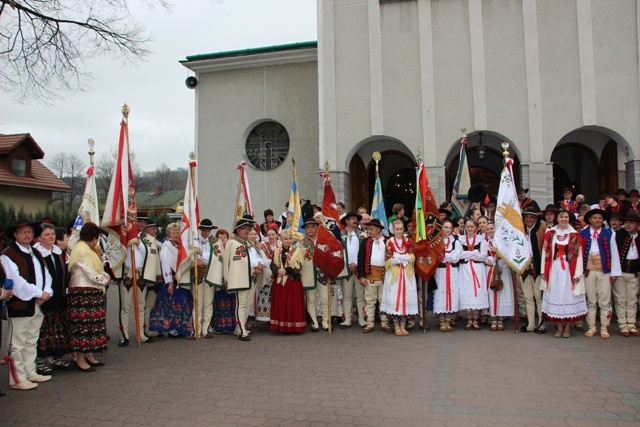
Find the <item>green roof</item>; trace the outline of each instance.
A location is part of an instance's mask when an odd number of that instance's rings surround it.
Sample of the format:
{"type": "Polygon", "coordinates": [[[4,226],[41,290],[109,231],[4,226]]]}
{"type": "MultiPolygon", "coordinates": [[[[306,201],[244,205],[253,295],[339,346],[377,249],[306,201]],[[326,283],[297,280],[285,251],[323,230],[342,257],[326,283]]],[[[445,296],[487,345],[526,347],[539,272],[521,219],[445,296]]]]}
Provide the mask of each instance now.
{"type": "Polygon", "coordinates": [[[180,61],[181,63],[188,62],[211,59],[216,59],[228,57],[252,55],[264,53],[313,48],[317,48],[317,41],[309,41],[305,42],[299,42],[287,44],[261,47],[236,50],[187,56],[186,60],[180,61]]]}
{"type": "Polygon", "coordinates": [[[176,190],[168,190],[156,195],[153,191],[149,192],[140,192],[136,193],[136,203],[139,208],[145,209],[164,208],[166,209],[171,208],[178,203],[184,198],[184,191],[176,190]]]}

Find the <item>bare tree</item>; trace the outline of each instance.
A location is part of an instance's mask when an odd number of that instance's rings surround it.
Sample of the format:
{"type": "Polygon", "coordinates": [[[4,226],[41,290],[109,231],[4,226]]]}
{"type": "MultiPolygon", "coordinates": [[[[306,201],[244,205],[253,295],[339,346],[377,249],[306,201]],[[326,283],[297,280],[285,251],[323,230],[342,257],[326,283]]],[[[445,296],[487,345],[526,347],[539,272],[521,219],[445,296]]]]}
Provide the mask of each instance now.
{"type": "MultiPolygon", "coordinates": [[[[30,99],[48,101],[64,92],[82,90],[91,75],[84,71],[84,61],[93,57],[109,55],[126,63],[138,61],[149,54],[147,44],[150,40],[140,23],[136,22],[131,15],[126,0],[0,0],[0,91],[16,94],[18,102],[25,102],[30,99]]],[[[159,6],[168,9],[168,0],[140,0],[149,7],[159,6]]]]}
{"type": "Polygon", "coordinates": [[[71,188],[71,192],[67,193],[60,193],[59,197],[63,202],[63,210],[70,212],[74,207],[74,202],[78,196],[82,195],[86,178],[83,172],[86,166],[85,162],[75,153],[68,153],[60,152],[48,163],[52,171],[71,188]]]}
{"type": "Polygon", "coordinates": [[[155,186],[163,190],[172,190],[174,186],[175,177],[172,170],[163,162],[161,165],[156,168],[155,173],[155,186]]]}

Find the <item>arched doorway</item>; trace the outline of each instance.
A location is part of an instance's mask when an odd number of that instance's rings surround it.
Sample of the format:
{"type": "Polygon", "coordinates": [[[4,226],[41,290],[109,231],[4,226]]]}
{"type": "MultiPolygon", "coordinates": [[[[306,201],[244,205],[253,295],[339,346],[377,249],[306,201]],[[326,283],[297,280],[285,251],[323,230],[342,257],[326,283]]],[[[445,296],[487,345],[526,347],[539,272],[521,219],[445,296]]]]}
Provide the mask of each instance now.
{"type": "MultiPolygon", "coordinates": [[[[520,162],[517,148],[509,139],[498,133],[491,131],[476,131],[467,135],[467,160],[469,168],[471,185],[483,184],[487,187],[487,191],[490,196],[497,196],[501,173],[503,168],[504,160],[502,153],[502,142],[509,142],[510,157],[514,160],[513,171],[519,171],[520,162]]],[[[459,157],[461,138],[451,148],[445,163],[447,182],[447,198],[450,197],[455,179],[459,166],[459,157]]],[[[516,173],[515,180],[517,185],[520,185],[520,175],[516,173]]]]}
{"type": "MultiPolygon", "coordinates": [[[[382,153],[382,158],[378,165],[384,200],[386,213],[388,219],[392,214],[392,208],[394,204],[399,203],[403,204],[405,208],[405,215],[410,218],[412,214],[415,203],[416,168],[416,163],[404,153],[396,151],[388,150],[382,153]]],[[[372,200],[375,183],[375,160],[370,160],[368,167],[368,180],[369,200],[372,200]]]]}
{"type": "Polygon", "coordinates": [[[633,154],[627,142],[618,133],[602,127],[591,126],[574,130],[563,137],[556,146],[551,157],[553,164],[554,178],[554,200],[559,200],[563,188],[573,188],[577,194],[584,194],[588,204],[596,203],[601,195],[614,193],[617,188],[626,186],[623,174],[619,169],[619,158],[633,158],[633,154]]]}
{"type": "Polygon", "coordinates": [[[400,141],[389,137],[372,137],[357,144],[348,157],[349,182],[350,192],[348,209],[355,212],[359,207],[364,207],[370,212],[375,180],[375,162],[371,155],[376,151],[381,152],[381,159],[378,165],[387,215],[390,216],[393,204],[401,203],[405,206],[406,216],[411,215],[415,202],[415,168],[416,164],[414,154],[400,141]]]}

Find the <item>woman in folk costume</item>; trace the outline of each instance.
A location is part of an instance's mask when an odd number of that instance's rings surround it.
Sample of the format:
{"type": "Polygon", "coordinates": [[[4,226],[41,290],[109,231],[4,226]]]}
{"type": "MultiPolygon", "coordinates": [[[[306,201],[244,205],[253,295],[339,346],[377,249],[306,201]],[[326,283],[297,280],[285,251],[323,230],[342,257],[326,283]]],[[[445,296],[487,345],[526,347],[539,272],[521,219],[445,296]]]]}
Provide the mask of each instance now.
{"type": "MultiPolygon", "coordinates": [[[[227,283],[220,270],[210,268],[207,275],[207,280],[211,281],[217,289],[214,295],[214,309],[211,327],[217,335],[218,334],[235,331],[236,326],[235,308],[236,306],[236,293],[227,291],[227,283]]],[[[214,252],[211,257],[221,267],[222,265],[222,254],[229,237],[228,231],[224,229],[218,229],[215,236],[218,241],[214,245],[214,252]]]]}
{"type": "Polygon", "coordinates": [[[192,311],[193,307],[193,299],[190,290],[179,287],[176,275],[177,267],[178,249],[180,238],[180,224],[172,223],[166,227],[167,237],[161,248],[160,255],[162,272],[164,283],[161,287],[150,315],[150,331],[169,332],[169,337],[176,338],[183,336],[190,337],[193,333],[192,311]]]}
{"type": "Polygon", "coordinates": [[[392,222],[393,237],[387,241],[385,255],[385,274],[380,312],[392,318],[395,326],[395,335],[400,336],[410,335],[406,327],[407,320],[419,314],[417,292],[417,285],[414,270],[415,257],[410,239],[404,236],[404,226],[402,220],[397,219],[392,222]]]}
{"type": "MultiPolygon", "coordinates": [[[[40,306],[44,315],[38,342],[36,364],[39,375],[50,375],[52,371],[52,366],[66,370],[70,365],[63,361],[62,357],[68,349],[68,334],[66,316],[66,297],[68,285],[66,254],[56,245],[58,233],[54,225],[47,223],[42,223],[42,232],[33,248],[39,251],[43,258],[52,278],[52,284],[53,296],[40,306]]],[[[60,232],[63,239],[64,233],[60,232]]]]}
{"type": "Polygon", "coordinates": [[[466,330],[480,330],[479,321],[480,311],[489,308],[487,284],[486,266],[484,263],[488,256],[488,245],[484,237],[480,235],[476,235],[476,226],[473,220],[469,218],[465,222],[465,236],[460,238],[462,249],[460,254],[459,269],[460,297],[460,310],[467,310],[467,323],[464,328],[466,330]]]}
{"type": "Polygon", "coordinates": [[[105,366],[102,362],[96,360],[93,353],[105,350],[107,342],[106,329],[105,289],[111,280],[109,274],[105,272],[103,263],[96,251],[101,231],[97,225],[91,222],[87,222],[80,231],[79,240],[73,248],[69,262],[70,281],[67,298],[67,317],[69,337],[69,350],[76,353],[76,365],[81,371],[86,372],[94,371],[94,367],[105,366]]]}
{"type": "Polygon", "coordinates": [[[273,261],[270,266],[274,276],[271,293],[270,329],[277,332],[290,333],[303,333],[307,330],[305,298],[300,272],[292,268],[288,258],[293,251],[292,246],[292,235],[290,230],[286,229],[280,233],[281,244],[274,250],[273,261]]]}
{"type": "Polygon", "coordinates": [[[256,295],[253,309],[251,311],[256,321],[260,321],[269,322],[270,318],[270,311],[271,277],[269,266],[271,262],[271,251],[268,246],[260,241],[258,233],[256,229],[252,229],[249,233],[248,238],[249,242],[253,245],[259,256],[258,262],[262,263],[263,267],[263,273],[256,277],[256,295]]]}
{"type": "Polygon", "coordinates": [[[453,222],[449,219],[445,219],[442,226],[442,230],[445,249],[444,256],[435,273],[435,280],[437,284],[437,288],[434,292],[434,304],[433,311],[438,316],[440,327],[440,331],[445,332],[453,331],[452,321],[455,320],[456,314],[459,310],[459,286],[458,263],[461,250],[461,245],[457,238],[453,234],[453,222]]]}
{"type": "Polygon", "coordinates": [[[490,222],[487,227],[488,258],[487,259],[487,282],[489,285],[489,297],[491,322],[490,331],[504,331],[504,318],[514,316],[515,310],[514,306],[513,285],[511,270],[505,261],[496,256],[494,245],[494,239],[495,225],[490,222]],[[501,280],[502,288],[494,287],[492,282],[494,278],[501,280]]]}
{"type": "Polygon", "coordinates": [[[550,229],[545,233],[542,251],[542,269],[543,275],[540,286],[543,291],[542,313],[547,320],[557,322],[558,328],[554,336],[569,338],[571,322],[580,321],[587,315],[587,309],[583,274],[582,255],[578,233],[570,224],[570,213],[562,208],[557,215],[558,224],[550,229]]]}

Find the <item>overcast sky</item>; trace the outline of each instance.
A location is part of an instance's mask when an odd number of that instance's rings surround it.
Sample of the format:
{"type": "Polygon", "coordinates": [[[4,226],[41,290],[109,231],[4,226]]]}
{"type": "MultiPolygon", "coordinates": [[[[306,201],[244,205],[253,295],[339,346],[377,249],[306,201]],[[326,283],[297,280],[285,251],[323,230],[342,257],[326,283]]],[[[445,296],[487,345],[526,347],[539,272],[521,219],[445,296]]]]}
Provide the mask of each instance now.
{"type": "Polygon", "coordinates": [[[0,96],[0,134],[30,133],[45,152],[45,164],[59,152],[77,152],[87,158],[87,138],[95,139],[97,156],[117,144],[123,102],[130,106],[129,127],[131,147],[142,170],[153,170],[163,162],[172,168],[188,166],[188,153],[194,149],[194,92],[185,87],[184,81],[191,73],[178,62],[189,55],[317,40],[316,0],[175,0],[170,13],[163,9],[148,10],[135,1],[129,2],[132,13],[146,28],[153,38],[149,48],[153,51],[146,62],[136,66],[121,66],[120,62],[109,60],[95,60],[87,63],[87,70],[95,76],[86,92],[68,95],[47,106],[35,101],[25,105],[17,104],[7,93],[0,96]]]}

